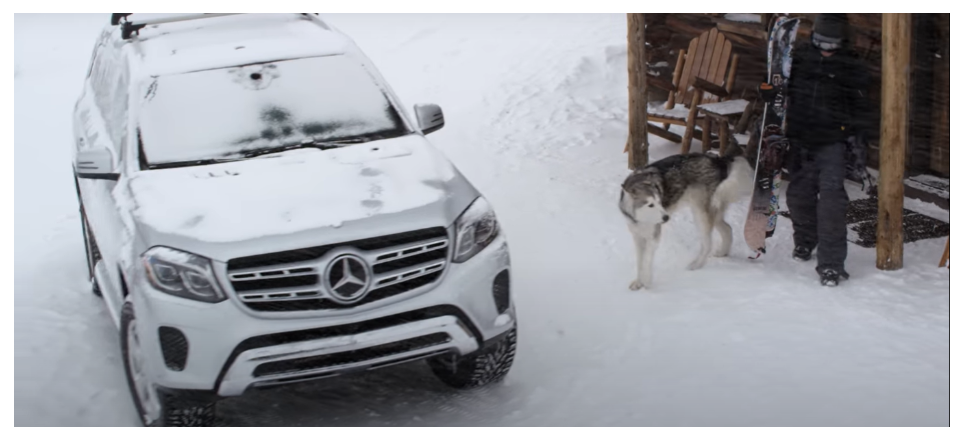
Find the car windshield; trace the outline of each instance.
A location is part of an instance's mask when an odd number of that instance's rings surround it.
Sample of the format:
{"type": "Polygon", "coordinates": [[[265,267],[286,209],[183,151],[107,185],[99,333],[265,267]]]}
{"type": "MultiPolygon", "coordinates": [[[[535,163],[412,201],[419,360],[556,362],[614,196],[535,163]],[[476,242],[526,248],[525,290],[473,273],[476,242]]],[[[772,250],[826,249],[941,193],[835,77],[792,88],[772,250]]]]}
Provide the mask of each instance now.
{"type": "Polygon", "coordinates": [[[307,140],[315,142],[380,138],[400,136],[408,132],[397,111],[387,98],[384,91],[360,62],[346,56],[338,55],[282,61],[185,73],[158,77],[144,86],[140,122],[142,154],[150,165],[239,159],[252,151],[299,144],[307,140]]]}

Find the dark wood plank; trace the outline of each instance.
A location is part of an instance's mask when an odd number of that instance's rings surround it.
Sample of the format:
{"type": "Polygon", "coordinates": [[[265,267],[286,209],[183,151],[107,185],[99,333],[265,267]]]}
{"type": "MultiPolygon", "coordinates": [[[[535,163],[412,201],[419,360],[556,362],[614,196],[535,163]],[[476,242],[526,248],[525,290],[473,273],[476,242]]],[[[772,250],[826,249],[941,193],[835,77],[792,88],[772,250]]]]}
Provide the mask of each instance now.
{"type": "Polygon", "coordinates": [[[661,77],[657,77],[650,75],[645,76],[649,85],[659,88],[666,91],[673,92],[677,90],[673,83],[669,82],[661,77]]]}
{"type": "Polygon", "coordinates": [[[682,139],[681,135],[674,133],[653,124],[648,124],[647,130],[650,134],[658,136],[669,140],[676,143],[681,143],[682,139]]]}
{"type": "Polygon", "coordinates": [[[743,23],[735,22],[724,19],[716,20],[717,27],[721,32],[732,33],[758,39],[767,39],[767,33],[762,25],[753,23],[743,23]]]}

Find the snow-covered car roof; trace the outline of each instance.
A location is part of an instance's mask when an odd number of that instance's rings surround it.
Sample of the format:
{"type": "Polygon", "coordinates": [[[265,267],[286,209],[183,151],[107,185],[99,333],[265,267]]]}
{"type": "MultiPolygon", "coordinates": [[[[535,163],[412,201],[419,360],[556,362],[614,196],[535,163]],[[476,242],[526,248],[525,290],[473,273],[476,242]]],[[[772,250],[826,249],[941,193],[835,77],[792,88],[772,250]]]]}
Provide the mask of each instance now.
{"type": "MultiPolygon", "coordinates": [[[[139,61],[138,66],[132,66],[140,77],[157,76],[265,62],[345,53],[353,49],[353,43],[345,36],[326,24],[313,14],[240,14],[147,26],[131,39],[130,50],[136,54],[133,58],[139,61]]],[[[138,18],[142,16],[160,14],[135,14],[138,18]]],[[[120,38],[118,29],[115,35],[120,38]]]]}

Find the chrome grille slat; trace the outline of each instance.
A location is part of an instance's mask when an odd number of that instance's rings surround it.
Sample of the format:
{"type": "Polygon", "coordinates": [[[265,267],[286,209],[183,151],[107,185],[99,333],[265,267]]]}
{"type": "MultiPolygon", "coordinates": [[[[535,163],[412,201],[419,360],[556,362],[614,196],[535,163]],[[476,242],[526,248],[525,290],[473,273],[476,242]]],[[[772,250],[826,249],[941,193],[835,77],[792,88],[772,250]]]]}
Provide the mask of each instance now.
{"type": "Polygon", "coordinates": [[[384,299],[437,283],[441,274],[446,268],[450,253],[450,240],[446,229],[434,228],[343,243],[234,259],[228,262],[226,275],[233,292],[242,303],[257,311],[276,312],[350,308],[384,299]],[[371,282],[364,297],[355,303],[341,302],[327,291],[325,280],[330,263],[345,253],[360,257],[367,265],[371,282]],[[231,268],[231,262],[237,262],[236,268],[231,268]],[[255,266],[257,261],[263,265],[255,266]]]}
{"type": "Polygon", "coordinates": [[[323,297],[323,294],[315,287],[310,287],[303,289],[282,289],[245,292],[238,294],[242,301],[247,302],[280,301],[291,300],[297,300],[323,297]]]}
{"type": "Polygon", "coordinates": [[[402,247],[397,247],[386,252],[379,252],[374,263],[379,264],[393,261],[409,257],[444,248],[447,246],[449,241],[446,238],[441,240],[427,241],[423,243],[412,246],[407,245],[402,247]]]}
{"type": "Polygon", "coordinates": [[[419,277],[443,270],[446,265],[446,260],[439,259],[415,268],[406,268],[389,273],[376,279],[372,289],[382,288],[403,282],[415,279],[419,277]]]}
{"type": "Polygon", "coordinates": [[[267,268],[254,271],[242,271],[229,273],[229,277],[231,281],[246,281],[272,279],[282,278],[294,276],[313,275],[319,274],[317,267],[299,265],[298,266],[278,269],[273,269],[267,268]],[[269,273],[281,272],[281,274],[269,274],[269,273]]]}

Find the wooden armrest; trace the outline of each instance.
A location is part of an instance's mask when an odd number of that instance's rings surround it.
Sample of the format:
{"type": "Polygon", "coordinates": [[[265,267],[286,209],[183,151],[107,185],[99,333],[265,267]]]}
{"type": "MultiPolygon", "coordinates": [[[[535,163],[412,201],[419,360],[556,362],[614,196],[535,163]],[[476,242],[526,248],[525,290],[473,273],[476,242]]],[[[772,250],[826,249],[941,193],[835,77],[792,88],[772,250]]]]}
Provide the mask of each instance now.
{"type": "Polygon", "coordinates": [[[693,85],[695,89],[699,89],[706,92],[710,93],[719,97],[724,98],[728,97],[729,95],[728,91],[722,87],[718,85],[703,79],[699,77],[696,77],[693,85]]]}
{"type": "Polygon", "coordinates": [[[673,83],[667,80],[657,77],[648,74],[646,78],[648,84],[650,85],[669,92],[673,92],[677,90],[673,83]]]}

